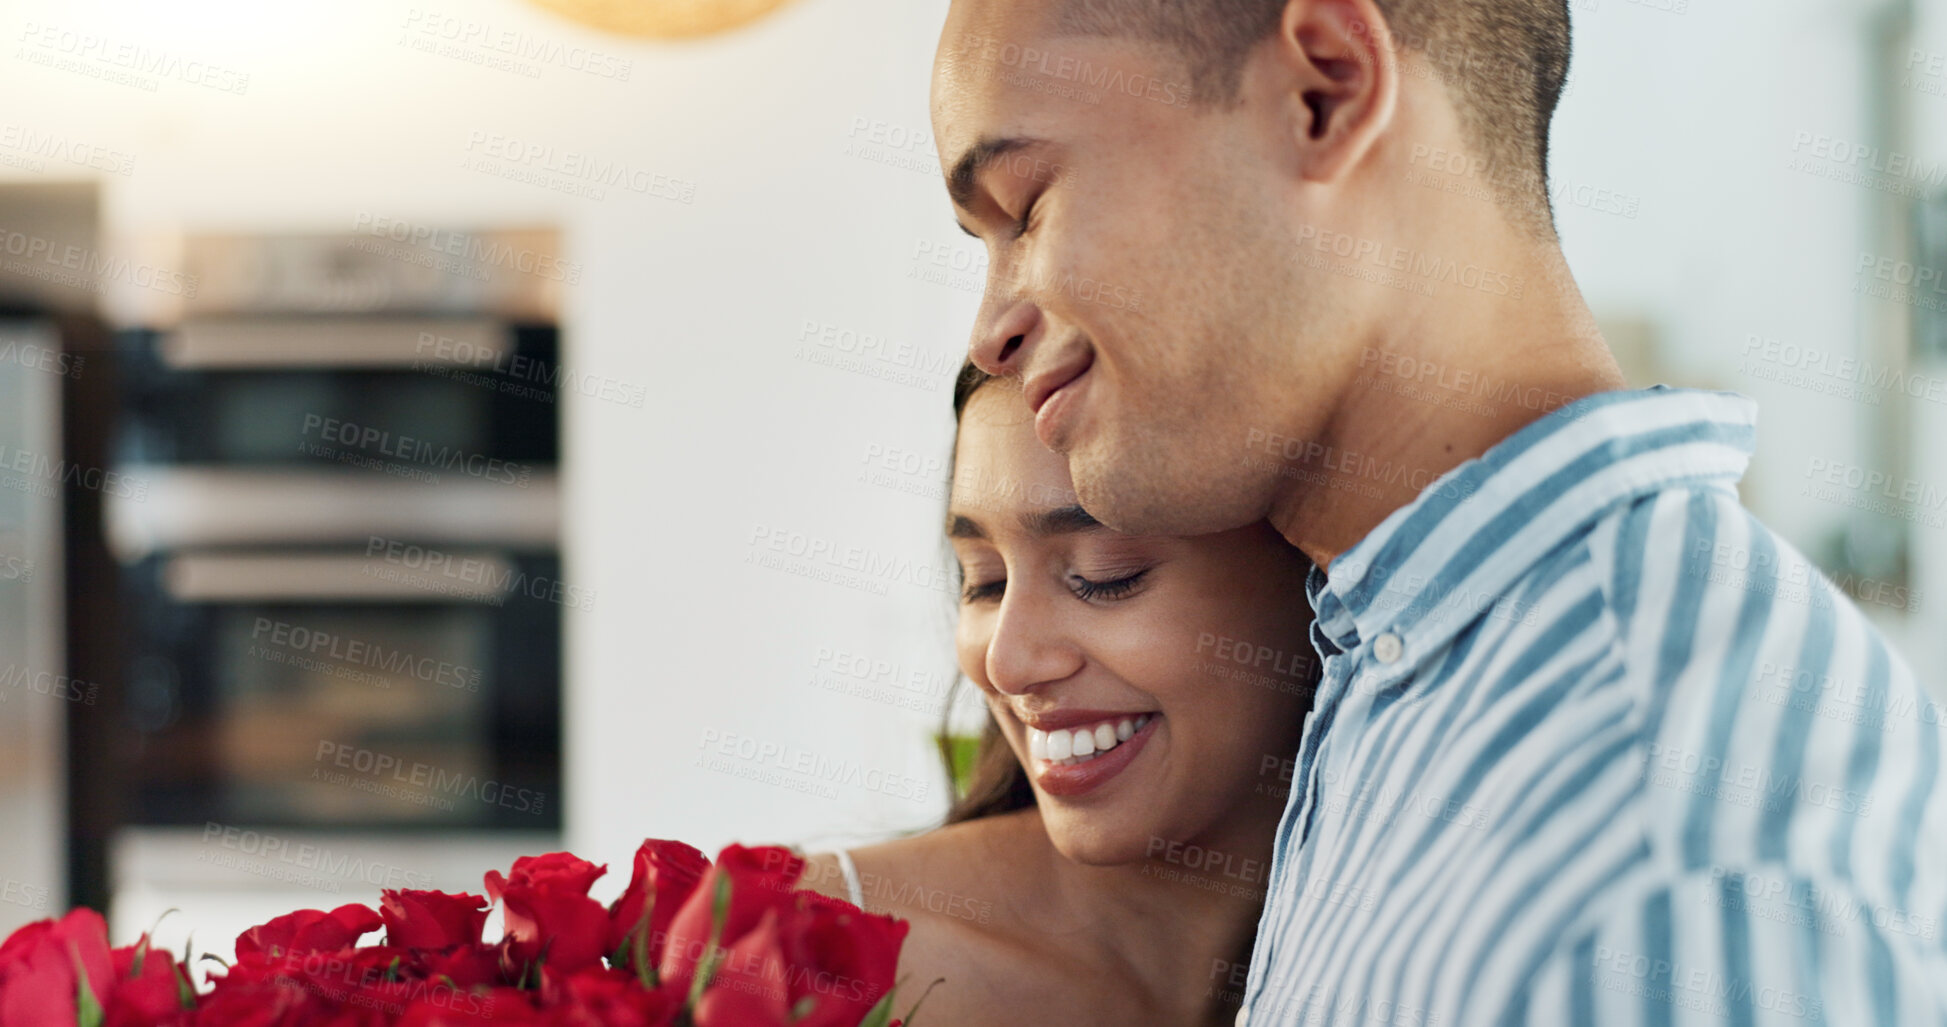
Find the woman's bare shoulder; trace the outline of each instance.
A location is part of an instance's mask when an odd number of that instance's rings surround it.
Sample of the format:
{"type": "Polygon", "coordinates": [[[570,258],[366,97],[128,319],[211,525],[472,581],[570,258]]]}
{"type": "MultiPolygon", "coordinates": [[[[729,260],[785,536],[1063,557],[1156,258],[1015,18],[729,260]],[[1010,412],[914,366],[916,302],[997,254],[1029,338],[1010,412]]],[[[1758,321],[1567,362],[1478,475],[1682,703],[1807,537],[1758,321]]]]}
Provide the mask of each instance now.
{"type": "MultiPolygon", "coordinates": [[[[849,850],[858,875],[865,910],[905,918],[942,918],[976,926],[994,923],[999,908],[1021,898],[1020,891],[1033,880],[1019,872],[1048,846],[1036,811],[1024,810],[965,822],[849,850]],[[1012,868],[1012,874],[999,873],[1000,868],[1012,868]]],[[[849,899],[847,883],[835,852],[809,854],[802,886],[836,898],[849,899]]]]}

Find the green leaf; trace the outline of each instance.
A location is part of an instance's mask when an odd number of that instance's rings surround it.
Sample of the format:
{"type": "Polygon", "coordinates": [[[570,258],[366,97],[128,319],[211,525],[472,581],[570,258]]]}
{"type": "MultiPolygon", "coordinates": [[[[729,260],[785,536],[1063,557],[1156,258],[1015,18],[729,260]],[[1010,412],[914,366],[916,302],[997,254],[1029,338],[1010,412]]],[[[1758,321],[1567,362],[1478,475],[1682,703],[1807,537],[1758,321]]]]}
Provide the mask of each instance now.
{"type": "Polygon", "coordinates": [[[179,1004],[182,1009],[194,1009],[196,1002],[196,992],[185,968],[181,965],[176,965],[172,970],[177,980],[179,1004]]]}
{"type": "Polygon", "coordinates": [[[538,990],[542,983],[541,969],[550,954],[555,938],[551,937],[544,942],[541,950],[532,961],[525,964],[518,980],[517,987],[524,990],[538,990]],[[528,983],[531,974],[532,984],[528,983]]]}
{"type": "Polygon", "coordinates": [[[719,947],[731,900],[731,886],[729,874],[720,872],[716,884],[712,907],[712,919],[709,937],[686,1003],[686,1008],[694,1008],[712,978],[720,961],[719,947]]]}
{"type": "Polygon", "coordinates": [[[105,1018],[105,1013],[89,984],[87,972],[77,949],[70,943],[69,948],[77,973],[77,1027],[101,1027],[105,1018]]]}
{"type": "Polygon", "coordinates": [[[944,982],[946,978],[938,978],[929,984],[927,989],[913,1005],[902,1020],[902,1027],[912,1027],[919,1009],[934,987],[944,982]]]}
{"type": "Polygon", "coordinates": [[[174,967],[174,972],[177,978],[179,1003],[183,1009],[194,1008],[196,996],[195,990],[186,968],[193,960],[193,931],[185,940],[183,962],[174,967]]]}
{"type": "Polygon", "coordinates": [[[650,940],[650,925],[656,898],[653,889],[648,894],[642,914],[623,947],[629,954],[629,964],[634,970],[642,987],[646,989],[655,989],[659,983],[657,969],[649,964],[650,940]]]}
{"type": "Polygon", "coordinates": [[[801,998],[792,1008],[789,1012],[789,1019],[793,1022],[799,1021],[809,1016],[817,1008],[817,1001],[814,996],[806,995],[801,998]]]}
{"type": "Polygon", "coordinates": [[[892,1013],[893,993],[889,992],[872,1008],[861,1022],[860,1027],[887,1027],[892,1019],[892,1013]]]}
{"type": "Polygon", "coordinates": [[[139,978],[142,974],[154,934],[159,928],[162,921],[169,915],[181,911],[174,906],[159,915],[149,931],[141,936],[134,954],[130,975],[131,979],[139,978]]]}

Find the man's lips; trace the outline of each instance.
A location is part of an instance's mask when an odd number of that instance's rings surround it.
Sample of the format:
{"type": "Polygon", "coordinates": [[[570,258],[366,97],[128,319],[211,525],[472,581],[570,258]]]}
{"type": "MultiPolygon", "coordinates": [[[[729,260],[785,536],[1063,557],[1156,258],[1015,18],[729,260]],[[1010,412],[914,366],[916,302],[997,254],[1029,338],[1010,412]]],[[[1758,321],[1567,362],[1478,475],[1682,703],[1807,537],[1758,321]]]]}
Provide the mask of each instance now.
{"type": "Polygon", "coordinates": [[[1093,351],[1083,346],[1076,355],[1039,374],[1024,384],[1024,393],[1034,413],[1034,428],[1036,436],[1044,446],[1053,451],[1065,452],[1072,443],[1069,431],[1064,428],[1064,423],[1071,423],[1086,387],[1086,376],[1093,366],[1093,351]]]}
{"type": "Polygon", "coordinates": [[[1065,358],[1053,366],[1031,377],[1024,382],[1024,396],[1032,412],[1038,415],[1043,407],[1054,394],[1080,377],[1090,369],[1094,360],[1092,350],[1086,347],[1079,347],[1073,356],[1065,358]]]}

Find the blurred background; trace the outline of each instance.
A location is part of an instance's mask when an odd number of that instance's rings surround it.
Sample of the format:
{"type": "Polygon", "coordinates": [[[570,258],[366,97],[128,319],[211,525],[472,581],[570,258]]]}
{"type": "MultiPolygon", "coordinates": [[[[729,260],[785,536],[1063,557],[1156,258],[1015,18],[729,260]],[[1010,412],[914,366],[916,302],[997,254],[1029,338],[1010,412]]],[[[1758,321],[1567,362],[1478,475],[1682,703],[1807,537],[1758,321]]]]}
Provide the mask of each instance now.
{"type": "MultiPolygon", "coordinates": [[[[612,867],[608,895],[643,836],[832,846],[930,826],[949,799],[936,738],[952,684],[950,560],[940,540],[953,380],[984,276],[985,254],[952,225],[926,115],[928,73],[945,0],[468,0],[464,2],[0,2],[0,356],[0,872],[0,932],[80,902],[108,907],[118,941],[163,921],[161,941],[224,951],[235,931],[289,909],[373,900],[379,887],[469,888],[515,855],[565,848],[612,867]]],[[[1575,65],[1554,129],[1553,194],[1568,259],[1632,380],[1738,390],[1761,401],[1760,446],[1744,498],[1851,593],[1935,686],[1947,645],[1947,4],[1937,0],[1574,0],[1575,65]]],[[[1428,163],[1464,191],[1473,173],[1428,163]]]]}

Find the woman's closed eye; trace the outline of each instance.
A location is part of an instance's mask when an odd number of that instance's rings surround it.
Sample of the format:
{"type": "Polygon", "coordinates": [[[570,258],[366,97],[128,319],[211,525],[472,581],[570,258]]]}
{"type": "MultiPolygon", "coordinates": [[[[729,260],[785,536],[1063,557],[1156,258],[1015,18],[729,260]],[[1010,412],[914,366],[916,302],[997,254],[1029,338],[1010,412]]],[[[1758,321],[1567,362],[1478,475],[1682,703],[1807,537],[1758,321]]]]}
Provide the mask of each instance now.
{"type": "Polygon", "coordinates": [[[986,582],[967,581],[962,588],[961,598],[964,603],[970,603],[993,600],[998,600],[1004,592],[1005,579],[986,582]]]}
{"type": "Polygon", "coordinates": [[[1147,568],[1124,576],[1102,581],[1091,580],[1078,574],[1070,574],[1068,581],[1071,590],[1083,601],[1114,601],[1126,598],[1135,593],[1148,573],[1147,568]]]}
{"type": "MultiPolygon", "coordinates": [[[[1066,579],[1067,588],[1078,598],[1086,602],[1111,602],[1132,596],[1141,586],[1149,571],[1144,569],[1130,574],[1106,580],[1094,580],[1078,574],[1069,574],[1066,579]]],[[[982,582],[969,580],[962,589],[962,601],[968,603],[998,601],[1005,593],[1005,578],[982,582]]]]}

